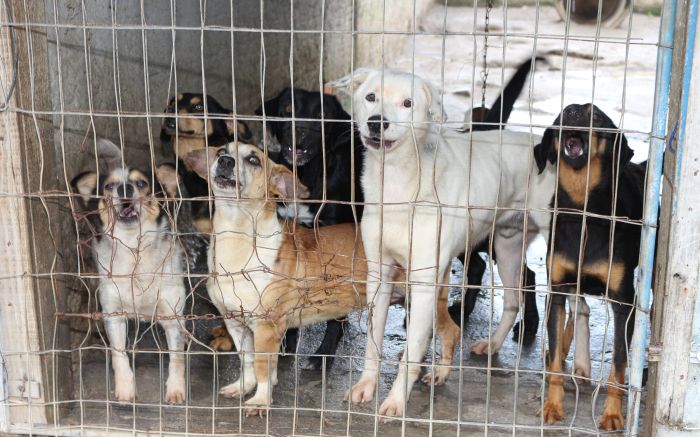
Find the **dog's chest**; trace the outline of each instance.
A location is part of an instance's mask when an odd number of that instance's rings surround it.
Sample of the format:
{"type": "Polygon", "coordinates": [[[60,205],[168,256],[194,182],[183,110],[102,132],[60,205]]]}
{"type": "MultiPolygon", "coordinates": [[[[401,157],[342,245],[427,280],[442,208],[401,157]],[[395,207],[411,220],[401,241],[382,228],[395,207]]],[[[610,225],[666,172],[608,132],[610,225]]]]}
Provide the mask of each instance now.
{"type": "Polygon", "coordinates": [[[100,281],[100,301],[105,311],[135,311],[147,317],[157,305],[159,300],[167,301],[181,308],[184,303],[184,297],[182,251],[175,241],[165,235],[157,233],[152,234],[146,233],[140,238],[127,235],[105,236],[93,245],[93,249],[98,271],[102,277],[100,281]]]}
{"type": "Polygon", "coordinates": [[[264,230],[257,231],[237,229],[236,231],[224,232],[217,231],[211,242],[208,256],[209,260],[209,271],[215,273],[208,281],[207,286],[210,297],[216,306],[229,312],[242,312],[241,316],[248,316],[259,308],[262,294],[275,276],[272,272],[276,263],[278,251],[282,243],[282,236],[279,232],[264,230]],[[251,235],[257,235],[254,239],[251,235]]]}

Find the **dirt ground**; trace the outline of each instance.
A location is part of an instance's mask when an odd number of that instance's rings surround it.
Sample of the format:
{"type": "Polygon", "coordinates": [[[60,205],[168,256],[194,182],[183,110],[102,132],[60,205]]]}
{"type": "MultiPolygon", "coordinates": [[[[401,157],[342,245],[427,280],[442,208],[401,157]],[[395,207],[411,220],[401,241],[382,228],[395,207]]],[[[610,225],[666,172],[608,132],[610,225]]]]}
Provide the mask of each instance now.
{"type": "MultiPolygon", "coordinates": [[[[611,316],[604,305],[591,299],[591,341],[593,365],[592,383],[575,384],[571,379],[566,386],[566,420],[557,426],[542,426],[540,414],[543,390],[543,327],[532,345],[520,345],[509,337],[501,351],[490,359],[469,354],[468,344],[486,335],[500,317],[501,293],[484,290],[464,331],[459,367],[445,386],[431,388],[418,383],[412,392],[405,419],[381,424],[373,414],[379,404],[351,405],[343,402],[343,393],[361,373],[366,328],[365,321],[355,314],[345,326],[345,334],[334,366],[322,372],[300,369],[303,355],[314,351],[324,330],[322,325],[303,330],[300,357],[282,357],[279,368],[279,384],[274,391],[274,408],[267,417],[242,418],[239,401],[218,397],[217,389],[237,379],[240,360],[233,354],[211,354],[197,342],[207,342],[212,321],[193,322],[188,371],[190,394],[186,406],[164,406],[160,404],[167,359],[154,352],[155,339],[164,340],[156,330],[142,332],[136,358],[137,404],[106,403],[110,371],[104,348],[84,349],[77,357],[75,402],[69,405],[61,425],[72,426],[90,436],[90,429],[104,429],[108,425],[121,429],[194,434],[299,435],[484,435],[573,435],[596,434],[596,422],[602,408],[610,359],[611,316]]],[[[486,102],[492,101],[501,84],[503,72],[507,80],[515,66],[534,52],[546,56],[550,65],[538,67],[533,80],[530,100],[525,92],[511,118],[513,129],[530,129],[538,133],[555,118],[563,104],[593,101],[626,129],[639,161],[646,158],[652,115],[658,18],[634,14],[631,29],[601,29],[599,44],[592,42],[596,28],[571,24],[569,40],[563,40],[564,26],[553,9],[545,7],[538,12],[532,7],[509,8],[507,19],[498,8],[491,13],[490,30],[498,34],[507,29],[508,40],[494,34],[488,38],[487,63],[489,70],[486,102]],[[537,32],[537,40],[527,35],[537,32]]],[[[413,63],[416,73],[438,84],[445,91],[444,102],[449,119],[460,125],[465,108],[481,104],[480,77],[484,37],[475,38],[454,33],[473,31],[474,9],[434,6],[422,20],[420,32],[443,33],[445,22],[449,36],[417,35],[415,51],[410,46],[393,67],[410,69],[413,63]]],[[[380,399],[385,396],[397,373],[393,361],[404,345],[403,308],[391,307],[384,347],[386,362],[382,365],[380,399]]],[[[545,243],[539,240],[528,252],[528,264],[537,272],[539,313],[544,311],[546,275],[544,265],[545,243]]],[[[198,298],[192,312],[200,314],[214,311],[198,298]]],[[[462,282],[462,266],[455,262],[452,283],[462,282]]],[[[193,267],[202,270],[202,246],[193,267]]],[[[483,28],[483,9],[476,12],[478,28],[483,28]]],[[[454,288],[452,299],[458,299],[460,290],[454,288]]],[[[484,284],[490,284],[490,275],[485,275],[484,284]]]]}

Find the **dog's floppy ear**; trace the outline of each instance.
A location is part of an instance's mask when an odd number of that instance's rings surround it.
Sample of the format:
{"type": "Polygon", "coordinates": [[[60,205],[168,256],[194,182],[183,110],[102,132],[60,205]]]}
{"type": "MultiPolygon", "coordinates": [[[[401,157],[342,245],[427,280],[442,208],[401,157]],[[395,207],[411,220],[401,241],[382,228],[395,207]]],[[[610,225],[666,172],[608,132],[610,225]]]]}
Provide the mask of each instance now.
{"type": "Polygon", "coordinates": [[[428,114],[431,121],[438,123],[445,121],[445,114],[443,113],[440,95],[439,91],[430,83],[421,79],[423,89],[426,95],[427,102],[428,106],[428,114]]]}
{"type": "Polygon", "coordinates": [[[619,155],[619,168],[623,168],[627,164],[629,163],[633,156],[634,152],[629,146],[625,135],[620,131],[615,138],[615,146],[617,154],[615,156],[619,155]]]}
{"type": "Polygon", "coordinates": [[[176,197],[178,192],[179,178],[176,168],[171,164],[162,164],[156,167],[155,173],[157,181],[161,184],[168,197],[176,197]]]}
{"type": "Polygon", "coordinates": [[[282,90],[274,97],[264,102],[264,105],[258,107],[255,111],[255,115],[263,115],[263,107],[267,116],[280,116],[278,109],[280,98],[291,89],[287,87],[282,90]]]}
{"type": "MultiPolygon", "coordinates": [[[[234,137],[234,132],[237,132],[237,136],[239,140],[249,141],[252,137],[252,134],[248,126],[244,121],[238,120],[234,122],[234,118],[226,118],[225,121],[227,132],[229,137],[232,138],[234,137]]],[[[232,117],[233,112],[231,111],[226,114],[232,117]]]]}
{"type": "MultiPolygon", "coordinates": [[[[544,170],[548,161],[553,164],[556,162],[557,156],[557,151],[554,145],[555,135],[557,135],[557,130],[550,127],[546,129],[540,143],[534,147],[534,155],[538,170],[538,174],[541,174],[544,170]]],[[[558,125],[558,120],[554,122],[558,125]]]]}
{"type": "Polygon", "coordinates": [[[190,168],[202,178],[208,181],[211,165],[216,161],[219,148],[208,147],[208,148],[197,149],[188,153],[185,158],[185,161],[190,168]]]}
{"type": "Polygon", "coordinates": [[[121,167],[123,162],[122,159],[122,152],[119,146],[112,142],[104,138],[98,138],[96,144],[97,157],[99,165],[105,169],[108,172],[115,168],[121,167]]]}
{"type": "Polygon", "coordinates": [[[308,188],[295,178],[293,172],[283,165],[279,164],[274,164],[271,169],[268,181],[268,187],[269,193],[272,197],[288,199],[293,199],[296,189],[296,195],[298,199],[304,199],[308,198],[310,194],[308,188]]]}
{"type": "Polygon", "coordinates": [[[353,72],[334,81],[327,83],[323,89],[329,91],[336,90],[350,96],[365,82],[370,75],[376,71],[376,70],[368,68],[356,68],[353,72]]]}
{"type": "Polygon", "coordinates": [[[81,203],[81,208],[86,208],[92,196],[94,196],[97,190],[98,178],[97,173],[93,171],[88,171],[79,174],[73,178],[70,184],[73,192],[80,195],[81,203]]]}

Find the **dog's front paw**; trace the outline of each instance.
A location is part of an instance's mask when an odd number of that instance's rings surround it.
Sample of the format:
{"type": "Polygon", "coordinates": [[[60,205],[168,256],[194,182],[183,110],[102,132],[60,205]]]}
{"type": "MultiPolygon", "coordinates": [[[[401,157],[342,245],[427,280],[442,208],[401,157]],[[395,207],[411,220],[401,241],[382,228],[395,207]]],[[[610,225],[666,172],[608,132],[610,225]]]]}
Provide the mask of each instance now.
{"type": "Polygon", "coordinates": [[[374,377],[363,377],[349,390],[345,392],[344,399],[346,401],[350,401],[354,403],[362,403],[369,402],[373,400],[376,383],[374,377]]]}
{"type": "Polygon", "coordinates": [[[433,372],[429,372],[424,375],[421,381],[429,386],[432,382],[435,386],[442,385],[446,382],[451,372],[451,368],[443,366],[436,366],[433,372]]]}
{"type": "Polygon", "coordinates": [[[622,415],[621,404],[620,398],[609,395],[605,403],[605,409],[599,423],[600,430],[609,431],[619,430],[624,428],[624,419],[622,415]]]}
{"type": "Polygon", "coordinates": [[[256,393],[257,394],[245,402],[246,407],[245,412],[246,417],[253,416],[259,416],[261,417],[265,415],[271,404],[271,400],[267,396],[256,393]]]}
{"type": "Polygon", "coordinates": [[[225,397],[232,398],[236,398],[245,396],[253,390],[256,384],[255,382],[250,382],[246,381],[242,383],[240,379],[239,380],[220,389],[219,394],[225,397]]]}
{"type": "Polygon", "coordinates": [[[493,354],[497,353],[500,348],[501,347],[494,344],[495,343],[490,343],[488,339],[483,339],[471,344],[470,348],[472,352],[478,355],[484,355],[489,353],[489,344],[491,344],[491,348],[490,353],[493,354]]]}
{"type": "Polygon", "coordinates": [[[388,417],[382,419],[383,423],[389,421],[391,417],[397,417],[403,415],[404,408],[404,404],[403,400],[393,396],[389,396],[381,405],[379,409],[379,415],[388,417]]]}
{"type": "Polygon", "coordinates": [[[181,380],[177,382],[173,382],[169,379],[166,384],[165,402],[171,404],[182,404],[186,398],[186,394],[184,380],[181,380]]]}
{"type": "Polygon", "coordinates": [[[550,400],[547,400],[544,405],[543,412],[543,419],[546,424],[553,424],[563,419],[564,418],[563,405],[561,402],[554,402],[550,400]]]}
{"type": "Polygon", "coordinates": [[[118,401],[132,401],[135,396],[135,391],[133,381],[130,379],[126,380],[120,381],[115,382],[115,387],[114,391],[115,397],[118,401]]]}

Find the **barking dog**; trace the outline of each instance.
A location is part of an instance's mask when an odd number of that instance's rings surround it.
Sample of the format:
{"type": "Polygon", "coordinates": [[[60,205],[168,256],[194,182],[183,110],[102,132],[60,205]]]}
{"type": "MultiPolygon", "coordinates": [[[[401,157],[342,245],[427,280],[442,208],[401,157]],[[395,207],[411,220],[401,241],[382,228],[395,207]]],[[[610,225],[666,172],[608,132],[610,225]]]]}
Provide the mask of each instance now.
{"type": "Polygon", "coordinates": [[[551,168],[539,175],[533,161],[533,137],[526,133],[490,131],[465,134],[439,127],[442,114],[439,96],[428,83],[405,72],[361,69],[333,84],[336,88],[354,88],[354,112],[366,151],[362,182],[366,203],[361,226],[368,266],[367,299],[372,308],[362,377],[345,396],[354,402],[368,402],[373,398],[377,382],[378,365],[392,287],[388,282],[391,271],[384,266],[396,264],[406,268],[411,287],[406,349],[398,375],[388,396],[379,409],[380,415],[402,416],[405,401],[418,375],[431,333],[437,281],[445,275],[453,258],[486,239],[495,223],[493,243],[499,255],[499,268],[505,289],[504,310],[499,326],[491,337],[471,345],[475,353],[497,352],[514,323],[522,299],[517,291],[522,275],[522,255],[530,240],[540,231],[548,237],[550,216],[546,211],[553,193],[555,175],[551,168]]]}
{"type": "Polygon", "coordinates": [[[575,330],[574,375],[588,379],[591,374],[589,339],[589,308],[581,294],[601,295],[611,299],[614,316],[614,350],[605,409],[598,426],[605,431],[624,428],[621,406],[623,390],[615,386],[624,384],[628,345],[631,341],[634,325],[633,303],[635,295],[634,270],[638,264],[642,226],[613,220],[618,218],[642,220],[645,167],[629,162],[633,155],[625,137],[607,115],[593,104],[581,105],[569,105],[546,131],[536,152],[538,167],[543,170],[550,163],[558,163],[558,188],[556,206],[559,211],[553,227],[553,251],[549,257],[549,274],[553,291],[548,300],[549,372],[549,387],[543,413],[545,423],[554,423],[564,418],[563,361],[568,354],[575,330]],[[582,212],[605,216],[613,218],[588,217],[583,221],[582,212]],[[569,301],[569,317],[565,327],[565,302],[569,301]]]}
{"type": "MultiPolygon", "coordinates": [[[[233,143],[216,151],[211,149],[192,152],[188,156],[189,166],[210,181],[215,198],[214,229],[208,254],[210,273],[207,288],[211,299],[226,318],[226,326],[244,360],[239,380],[221,389],[220,394],[230,397],[244,396],[258,386],[255,395],[246,402],[248,414],[258,414],[271,404],[271,389],[277,382],[277,353],[286,328],[297,327],[344,316],[364,305],[365,299],[363,280],[368,274],[360,236],[353,224],[342,224],[310,229],[279,219],[276,212],[278,202],[285,198],[304,197],[309,193],[285,166],[273,163],[255,146],[233,143]]],[[[461,332],[447,314],[447,288],[443,286],[437,309],[438,329],[442,342],[441,364],[449,365],[461,332]]],[[[439,366],[434,374],[425,377],[441,384],[450,372],[450,367],[439,366]]]]}
{"type": "MultiPolygon", "coordinates": [[[[156,167],[155,178],[149,172],[125,167],[112,168],[108,173],[99,176],[94,172],[81,173],[73,179],[71,185],[79,197],[90,227],[95,233],[92,237],[93,260],[100,275],[98,296],[104,315],[104,326],[111,346],[115,397],[122,402],[135,398],[134,377],[126,352],[127,317],[149,322],[154,315],[160,317],[159,323],[164,329],[170,354],[165,401],[171,403],[182,403],[186,395],[184,372],[184,330],[176,316],[182,316],[185,299],[183,253],[172,231],[172,219],[169,215],[166,197],[173,197],[177,191],[178,180],[175,168],[168,164],[156,167]]],[[[118,155],[119,147],[101,139],[103,149],[113,149],[118,155]]]]}
{"type": "MultiPolygon", "coordinates": [[[[184,157],[191,151],[206,147],[219,147],[237,139],[244,140],[250,140],[252,135],[246,124],[241,121],[234,122],[231,110],[225,108],[211,96],[193,93],[181,93],[171,99],[165,112],[177,116],[170,115],[164,118],[160,135],[161,143],[167,152],[179,161],[178,170],[180,178],[190,197],[203,197],[208,196],[208,185],[188,167],[184,161],[184,157]]],[[[201,201],[193,201],[193,223],[200,232],[209,233],[211,229],[207,202],[201,201]]]]}

